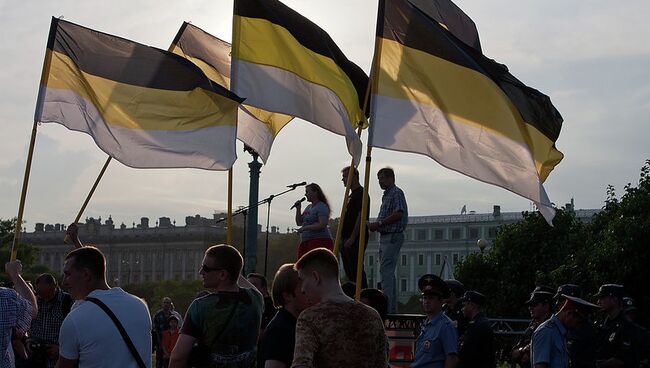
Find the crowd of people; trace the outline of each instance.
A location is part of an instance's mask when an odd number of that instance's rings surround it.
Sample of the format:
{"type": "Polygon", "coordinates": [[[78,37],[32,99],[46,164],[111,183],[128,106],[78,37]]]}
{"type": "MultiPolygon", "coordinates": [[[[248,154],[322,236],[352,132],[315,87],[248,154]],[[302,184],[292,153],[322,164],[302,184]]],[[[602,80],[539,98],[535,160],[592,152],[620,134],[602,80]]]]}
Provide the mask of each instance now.
{"type": "MultiPolygon", "coordinates": [[[[332,253],[333,243],[328,227],[330,209],[322,188],[312,183],[306,187],[305,196],[310,203],[304,211],[297,201],[296,219],[301,237],[295,262],[283,265],[277,270],[270,288],[265,277],[255,272],[244,277],[242,256],[236,248],[223,244],[211,246],[205,252],[199,272],[204,289],[198,293],[183,317],[175,309],[172,300],[166,296],[152,318],[146,301],[117,287],[110,287],[106,280],[106,260],[101,250],[93,246],[84,246],[78,238],[76,224],[69,225],[68,232],[76,248],[65,257],[62,289],[53,275],[43,274],[36,279],[34,289],[22,278],[22,267],[19,261],[6,263],[5,268],[14,288],[0,288],[0,367],[81,367],[152,367],[155,358],[155,368],[206,367],[238,368],[243,367],[355,367],[384,368],[389,366],[390,348],[384,325],[387,315],[397,313],[395,269],[408,221],[408,210],[404,193],[395,184],[395,174],[391,168],[383,168],[377,174],[380,187],[384,190],[380,211],[375,221],[367,223],[367,230],[380,232],[380,258],[381,290],[368,288],[363,269],[360,302],[354,299],[355,285],[341,284],[338,258],[332,253]]],[[[532,322],[510,353],[512,362],[524,367],[639,367],[648,362],[648,333],[633,322],[634,305],[619,284],[604,284],[596,295],[598,306],[584,300],[578,286],[567,284],[553,290],[541,286],[534,289],[527,302],[532,322]],[[592,315],[598,308],[606,314],[604,320],[594,325],[592,315]]],[[[426,273],[418,281],[425,318],[415,342],[413,368],[496,367],[494,331],[484,312],[487,297],[477,290],[466,290],[461,282],[426,273]]],[[[356,280],[358,254],[362,216],[363,191],[357,169],[346,167],[341,172],[344,185],[351,173],[352,185],[342,232],[341,260],[348,280],[356,280]]]]}

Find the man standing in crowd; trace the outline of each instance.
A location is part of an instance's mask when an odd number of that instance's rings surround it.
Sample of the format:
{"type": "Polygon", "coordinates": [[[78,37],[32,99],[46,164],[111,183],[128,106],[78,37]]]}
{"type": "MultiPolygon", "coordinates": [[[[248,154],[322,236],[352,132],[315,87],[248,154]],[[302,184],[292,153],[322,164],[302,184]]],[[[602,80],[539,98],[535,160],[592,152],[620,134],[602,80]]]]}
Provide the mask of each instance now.
{"type": "Polygon", "coordinates": [[[462,303],[460,302],[460,298],[464,295],[465,291],[464,285],[460,281],[453,279],[449,279],[444,281],[448,286],[450,290],[449,297],[445,299],[442,307],[443,313],[455,323],[459,336],[462,336],[465,330],[466,324],[466,320],[464,316],[463,307],[462,303]]]}
{"type": "Polygon", "coordinates": [[[293,264],[283,264],[274,276],[272,288],[273,302],[278,309],[276,315],[270,322],[261,337],[258,364],[258,368],[290,368],[294,355],[295,335],[297,318],[303,310],[307,308],[309,304],[305,294],[301,292],[301,283],[293,264]]]}
{"type": "Polygon", "coordinates": [[[400,250],[404,242],[404,231],[408,222],[408,212],[407,203],[403,191],[395,185],[395,177],[393,169],[387,167],[379,170],[377,175],[379,184],[384,191],[379,214],[376,222],[370,223],[368,227],[370,231],[379,231],[380,235],[379,255],[380,263],[380,271],[382,288],[389,301],[389,313],[397,313],[397,292],[395,271],[400,250]]]}
{"type": "Polygon", "coordinates": [[[418,279],[418,286],[422,295],[422,304],[424,313],[426,318],[421,328],[421,334],[416,338],[415,359],[410,368],[453,368],[457,366],[458,362],[458,338],[457,331],[453,323],[442,311],[442,301],[449,296],[449,286],[439,277],[432,274],[427,274],[418,279]]]}
{"type": "Polygon", "coordinates": [[[13,367],[14,363],[11,345],[11,339],[14,331],[20,334],[24,334],[29,330],[31,319],[37,315],[37,306],[36,297],[21,275],[22,271],[22,264],[17,260],[5,264],[5,271],[13,284],[13,289],[0,287],[0,368],[6,368],[13,367]]]}
{"type": "Polygon", "coordinates": [[[268,283],[266,278],[262,275],[258,273],[251,273],[247,275],[248,281],[262,294],[264,301],[264,311],[262,316],[261,327],[261,332],[265,329],[270,321],[276,314],[276,310],[272,299],[268,292],[268,283]]]}
{"type": "MultiPolygon", "coordinates": [[[[342,226],[342,246],[340,250],[344,270],[348,280],[356,283],[359,245],[359,233],[361,218],[363,196],[364,188],[360,185],[359,178],[359,173],[357,169],[353,167],[353,173],[349,196],[344,219],[342,226]]],[[[343,186],[346,186],[350,167],[346,167],[341,170],[343,186]]],[[[362,263],[362,274],[361,283],[362,289],[368,288],[366,275],[362,263]]],[[[368,241],[368,228],[366,228],[365,241],[363,246],[365,251],[368,241]]],[[[370,202],[368,198],[368,208],[370,208],[370,202]]],[[[364,220],[368,221],[368,213],[364,220]]]]}
{"type": "Polygon", "coordinates": [[[169,329],[169,319],[171,316],[175,316],[179,322],[182,318],[179,313],[173,310],[173,303],[170,297],[164,297],[161,302],[161,309],[156,312],[153,318],[153,340],[156,353],[156,368],[163,368],[163,360],[164,354],[162,342],[162,334],[169,329]]]}
{"type": "Polygon", "coordinates": [[[529,300],[525,303],[528,307],[532,320],[522,336],[512,349],[511,356],[514,362],[519,364],[524,368],[530,367],[530,356],[531,340],[534,332],[539,325],[550,317],[553,311],[552,302],[554,294],[552,289],[542,286],[538,286],[533,291],[530,296],[529,300]]]}
{"type": "Polygon", "coordinates": [[[465,332],[462,336],[460,340],[459,363],[458,367],[467,368],[492,368],[496,367],[494,339],[494,334],[488,320],[483,314],[482,309],[485,302],[485,296],[477,291],[467,291],[462,298],[464,317],[469,321],[465,332]]]}
{"type": "Polygon", "coordinates": [[[100,250],[91,246],[83,246],[72,251],[65,257],[63,285],[68,288],[73,299],[80,302],[64,320],[60,330],[58,368],[111,367],[121,368],[132,367],[139,367],[137,360],[141,360],[147,367],[151,366],[151,356],[152,346],[150,313],[143,300],[126,292],[118,287],[111,288],[106,281],[106,259],[100,250]],[[127,346],[126,339],[131,340],[136,351],[132,352],[127,346]],[[126,336],[122,335],[117,326],[118,322],[123,327],[126,336]],[[111,311],[116,319],[109,317],[111,311]]]}
{"type": "MultiPolygon", "coordinates": [[[[585,323],[573,329],[569,329],[566,336],[570,365],[573,368],[591,368],[595,367],[596,350],[596,332],[591,322],[585,323]]],[[[581,297],[580,286],[573,284],[564,284],[559,286],[554,297],[557,311],[564,305],[567,296],[576,297],[581,297]]]]}
{"type": "Polygon", "coordinates": [[[534,332],[531,344],[531,366],[534,368],[569,368],[569,356],[566,347],[566,336],[568,329],[573,329],[587,322],[589,313],[598,310],[598,306],[595,305],[576,297],[566,296],[566,299],[559,312],[553,315],[539,326],[534,332]]]}
{"type": "Polygon", "coordinates": [[[309,300],[318,303],[312,307],[305,309],[298,318],[296,329],[296,341],[292,368],[310,368],[314,367],[325,368],[353,367],[358,368],[388,368],[387,353],[387,341],[382,320],[375,310],[350,298],[344,294],[339,281],[339,264],[332,252],[324,248],[317,248],[305,254],[295,265],[302,283],[302,290],[309,300]]]}
{"type": "Polygon", "coordinates": [[[622,302],[624,295],[624,286],[617,284],[604,284],[599,289],[596,295],[598,304],[606,315],[603,321],[598,324],[597,367],[637,367],[639,364],[639,343],[634,326],[624,317],[622,302]]]}
{"type": "Polygon", "coordinates": [[[207,366],[223,368],[228,367],[248,368],[256,366],[257,344],[263,309],[263,297],[249,281],[241,275],[243,260],[241,255],[233,246],[221,244],[212,246],[206,250],[200,272],[204,287],[215,291],[193,301],[186,314],[180,336],[172,353],[169,368],[185,368],[193,346],[197,341],[210,352],[203,357],[208,361],[196,362],[207,366]]]}
{"type": "Polygon", "coordinates": [[[64,319],[70,311],[73,301],[71,295],[64,292],[58,287],[56,278],[53,275],[45,273],[38,276],[35,281],[38,309],[37,317],[32,321],[31,328],[30,338],[42,347],[42,351],[31,351],[30,362],[33,367],[42,367],[53,368],[58,360],[59,350],[58,344],[60,328],[64,319]]]}

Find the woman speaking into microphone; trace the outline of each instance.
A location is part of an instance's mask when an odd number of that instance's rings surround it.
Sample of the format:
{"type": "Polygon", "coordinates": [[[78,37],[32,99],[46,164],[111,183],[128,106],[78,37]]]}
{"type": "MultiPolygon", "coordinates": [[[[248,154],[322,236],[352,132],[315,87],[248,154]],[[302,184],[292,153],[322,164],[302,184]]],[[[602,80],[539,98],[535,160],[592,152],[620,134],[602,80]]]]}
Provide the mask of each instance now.
{"type": "Polygon", "coordinates": [[[296,211],[295,219],[296,225],[300,226],[297,230],[301,237],[301,242],[298,247],[297,254],[297,259],[299,259],[306,253],[316,248],[324,247],[332,251],[334,246],[328,226],[330,215],[330,208],[327,199],[319,185],[312,183],[305,186],[305,197],[310,204],[301,213],[301,201],[297,201],[295,205],[296,211]]]}

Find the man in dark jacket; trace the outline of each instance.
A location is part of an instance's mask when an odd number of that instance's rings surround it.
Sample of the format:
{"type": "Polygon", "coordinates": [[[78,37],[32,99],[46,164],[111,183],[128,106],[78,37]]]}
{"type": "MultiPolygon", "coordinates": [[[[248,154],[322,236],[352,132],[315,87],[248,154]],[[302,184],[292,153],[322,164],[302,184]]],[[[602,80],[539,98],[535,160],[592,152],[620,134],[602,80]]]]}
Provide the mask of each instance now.
{"type": "Polygon", "coordinates": [[[467,291],[461,299],[464,317],[469,321],[465,333],[460,337],[459,368],[479,367],[484,368],[492,368],[496,366],[495,361],[494,334],[487,319],[482,312],[482,308],[485,302],[485,296],[477,291],[467,291]]]}

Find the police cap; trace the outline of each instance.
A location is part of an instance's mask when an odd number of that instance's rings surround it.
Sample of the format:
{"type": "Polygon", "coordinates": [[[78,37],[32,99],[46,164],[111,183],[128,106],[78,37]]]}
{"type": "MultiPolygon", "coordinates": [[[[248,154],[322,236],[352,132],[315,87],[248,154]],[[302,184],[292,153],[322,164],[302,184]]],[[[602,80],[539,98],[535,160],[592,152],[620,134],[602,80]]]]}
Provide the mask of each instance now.
{"type": "Polygon", "coordinates": [[[439,277],[435,275],[431,274],[424,274],[418,281],[418,286],[420,290],[423,295],[437,295],[443,298],[448,298],[450,291],[448,285],[439,277]]]}
{"type": "Polygon", "coordinates": [[[563,295],[566,301],[562,309],[567,309],[571,310],[572,309],[579,314],[585,318],[591,313],[596,311],[600,309],[599,306],[588,302],[580,298],[567,295],[563,295]]]}
{"type": "Polygon", "coordinates": [[[629,297],[624,297],[623,300],[623,310],[626,312],[632,311],[637,309],[635,305],[634,299],[633,299],[629,297]]]}
{"type": "Polygon", "coordinates": [[[595,296],[598,298],[609,296],[613,296],[621,300],[624,295],[624,287],[619,284],[605,284],[601,286],[595,296]]]}
{"type": "Polygon", "coordinates": [[[554,299],[559,299],[563,297],[563,295],[567,295],[575,297],[579,297],[581,293],[581,290],[579,286],[574,284],[564,284],[559,286],[556,293],[554,297],[554,299]]]}
{"type": "Polygon", "coordinates": [[[482,307],[485,303],[485,299],[486,299],[484,295],[476,291],[471,290],[466,292],[465,292],[462,298],[461,299],[462,302],[472,302],[477,304],[482,307]]]}
{"type": "Polygon", "coordinates": [[[524,303],[527,305],[533,305],[542,302],[546,302],[550,304],[553,298],[554,294],[554,290],[548,287],[544,286],[537,286],[530,295],[529,299],[524,303]]]}
{"type": "Polygon", "coordinates": [[[449,286],[450,291],[454,293],[456,297],[461,297],[465,293],[465,289],[463,284],[460,281],[452,279],[448,279],[443,281],[449,286]]]}

